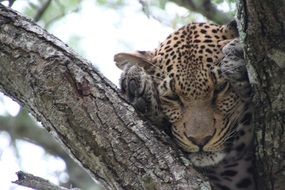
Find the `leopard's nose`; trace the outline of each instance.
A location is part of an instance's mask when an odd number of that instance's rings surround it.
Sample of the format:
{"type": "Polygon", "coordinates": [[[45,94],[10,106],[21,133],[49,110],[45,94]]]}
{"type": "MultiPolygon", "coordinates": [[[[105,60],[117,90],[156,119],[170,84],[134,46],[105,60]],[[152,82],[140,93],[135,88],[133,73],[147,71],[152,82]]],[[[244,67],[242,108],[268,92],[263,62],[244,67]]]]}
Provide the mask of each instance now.
{"type": "Polygon", "coordinates": [[[187,138],[194,144],[201,148],[203,148],[203,146],[204,146],[210,141],[213,136],[214,135],[208,135],[210,136],[198,137],[188,136],[187,138]]]}

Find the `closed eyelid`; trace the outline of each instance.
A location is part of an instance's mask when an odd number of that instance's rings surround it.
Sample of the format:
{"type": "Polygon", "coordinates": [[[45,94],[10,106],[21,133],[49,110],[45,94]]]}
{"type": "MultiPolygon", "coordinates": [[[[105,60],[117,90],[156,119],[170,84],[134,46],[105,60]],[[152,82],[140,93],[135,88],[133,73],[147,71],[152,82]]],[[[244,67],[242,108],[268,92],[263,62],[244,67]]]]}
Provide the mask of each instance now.
{"type": "Polygon", "coordinates": [[[164,96],[164,98],[168,98],[167,99],[175,101],[180,100],[180,97],[179,96],[175,94],[170,94],[172,95],[168,95],[164,96]]]}

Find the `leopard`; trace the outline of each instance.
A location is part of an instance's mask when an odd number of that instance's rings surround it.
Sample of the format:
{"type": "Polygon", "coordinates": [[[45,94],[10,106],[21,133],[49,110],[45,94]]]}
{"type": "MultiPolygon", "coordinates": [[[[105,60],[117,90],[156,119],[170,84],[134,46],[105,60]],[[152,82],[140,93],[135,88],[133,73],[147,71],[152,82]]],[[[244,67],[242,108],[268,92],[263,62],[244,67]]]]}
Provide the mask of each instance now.
{"type": "Polygon", "coordinates": [[[221,25],[210,23],[190,23],[178,29],[171,34],[152,51],[135,51],[131,53],[123,52],[117,54],[113,57],[117,67],[123,71],[120,80],[121,92],[135,109],[159,128],[170,132],[171,136],[197,170],[207,177],[213,190],[256,190],[253,165],[253,124],[252,88],[250,83],[245,61],[242,44],[239,39],[239,35],[236,20],[227,24],[221,25]]]}

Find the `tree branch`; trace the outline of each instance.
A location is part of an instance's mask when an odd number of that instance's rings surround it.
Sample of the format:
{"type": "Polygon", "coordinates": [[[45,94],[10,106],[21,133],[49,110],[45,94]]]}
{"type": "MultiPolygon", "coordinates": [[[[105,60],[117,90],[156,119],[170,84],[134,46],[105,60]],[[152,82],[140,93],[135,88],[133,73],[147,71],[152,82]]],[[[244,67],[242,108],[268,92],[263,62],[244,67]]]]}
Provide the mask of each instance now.
{"type": "Polygon", "coordinates": [[[18,180],[14,181],[13,183],[23,186],[31,188],[38,190],[81,190],[77,188],[66,189],[68,188],[61,187],[54,184],[50,182],[49,181],[39,177],[35,176],[31,174],[26,173],[22,171],[20,171],[16,173],[18,177],[18,180]]]}
{"type": "Polygon", "coordinates": [[[0,89],[22,105],[26,105],[35,117],[42,122],[43,126],[60,140],[68,151],[107,189],[161,189],[165,190],[176,189],[209,189],[208,183],[204,183],[196,172],[188,164],[183,162],[182,155],[169,137],[146,122],[143,122],[117,91],[116,87],[105,78],[87,61],[81,58],[63,43],[32,22],[14,12],[8,8],[0,6],[0,89]]]}
{"type": "Polygon", "coordinates": [[[217,9],[217,7],[210,1],[212,0],[169,0],[177,4],[190,10],[191,11],[197,12],[201,14],[207,18],[208,19],[217,23],[218,24],[224,24],[229,22],[234,19],[231,17],[229,13],[226,13],[222,11],[217,9]]]}

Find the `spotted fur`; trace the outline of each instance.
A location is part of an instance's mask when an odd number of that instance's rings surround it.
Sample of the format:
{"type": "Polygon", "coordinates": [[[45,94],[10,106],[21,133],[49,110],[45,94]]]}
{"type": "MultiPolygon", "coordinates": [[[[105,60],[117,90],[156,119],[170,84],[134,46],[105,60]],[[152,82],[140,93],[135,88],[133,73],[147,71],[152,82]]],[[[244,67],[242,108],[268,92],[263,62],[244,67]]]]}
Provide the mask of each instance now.
{"type": "Polygon", "coordinates": [[[123,92],[138,111],[142,113],[157,125],[165,128],[170,126],[172,134],[178,145],[187,153],[193,165],[207,175],[214,189],[226,190],[255,189],[252,174],[251,152],[252,140],[252,112],[250,102],[251,89],[248,79],[243,56],[243,51],[241,45],[237,39],[237,31],[235,21],[227,25],[220,25],[201,23],[193,23],[183,27],[173,33],[153,51],[138,51],[134,53],[120,53],[115,56],[115,61],[118,67],[124,71],[121,78],[121,87],[123,92]]]}

